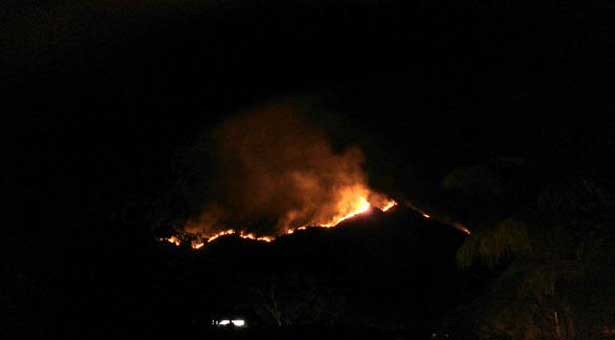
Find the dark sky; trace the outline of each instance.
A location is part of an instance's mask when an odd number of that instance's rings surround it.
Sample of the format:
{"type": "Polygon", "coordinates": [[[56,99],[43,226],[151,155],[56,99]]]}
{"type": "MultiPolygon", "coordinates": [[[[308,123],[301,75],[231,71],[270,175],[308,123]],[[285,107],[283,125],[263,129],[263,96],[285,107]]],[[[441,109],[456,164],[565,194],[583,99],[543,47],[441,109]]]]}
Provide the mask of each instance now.
{"type": "MultiPolygon", "coordinates": [[[[455,168],[488,162],[501,157],[530,160],[532,168],[544,176],[611,174],[614,139],[612,80],[615,59],[613,5],[608,1],[310,1],[232,1],[162,0],[22,1],[4,0],[0,6],[0,88],[4,126],[10,139],[5,184],[16,193],[8,210],[16,212],[17,224],[3,224],[3,257],[16,259],[2,268],[22,276],[14,284],[29,303],[28,315],[40,319],[38,330],[53,326],[54,306],[60,304],[63,295],[46,293],[68,285],[94,281],[92,271],[110,272],[119,263],[126,274],[150,261],[140,257],[152,241],[151,224],[163,209],[177,211],[174,186],[183,173],[182,157],[206,134],[235,113],[258,105],[291,99],[315,109],[309,119],[329,135],[335,147],[359,146],[367,156],[366,170],[375,188],[446,210],[438,195],[444,177],[455,168]],[[92,269],[91,262],[105,269],[92,269]]],[[[68,315],[79,315],[79,306],[69,305],[68,315]]],[[[85,287],[100,287],[93,282],[85,287]]]]}
{"type": "Polygon", "coordinates": [[[337,146],[359,145],[367,155],[368,174],[376,185],[396,184],[396,190],[409,197],[420,197],[432,192],[451,169],[500,157],[528,157],[558,171],[590,171],[607,168],[608,153],[613,144],[610,116],[614,109],[609,82],[613,74],[612,6],[606,1],[541,3],[527,2],[504,3],[495,1],[477,3],[445,1],[107,1],[33,1],[6,1],[0,6],[2,22],[0,64],[5,120],[19,122],[15,130],[11,124],[9,136],[17,135],[15,169],[17,179],[8,182],[17,187],[28,232],[57,230],[45,223],[49,220],[71,221],[60,228],[73,239],[88,239],[106,231],[104,220],[120,214],[142,215],[145,203],[167,191],[175,180],[177,158],[202,135],[236,112],[264,103],[292,98],[314,106],[313,122],[325,130],[337,146]],[[78,221],[96,221],[99,227],[85,228],[78,221]]]}
{"type": "Polygon", "coordinates": [[[321,110],[313,116],[339,146],[357,144],[377,160],[367,165],[372,173],[381,161],[384,174],[374,173],[372,177],[386,176],[389,169],[409,169],[420,180],[438,181],[453,167],[503,156],[554,159],[571,167],[583,166],[582,158],[602,160],[601,151],[613,142],[608,124],[592,123],[592,115],[607,115],[614,110],[607,81],[612,72],[612,27],[607,19],[613,10],[606,2],[553,4],[517,3],[458,4],[444,1],[375,1],[341,2],[298,1],[244,2],[237,1],[199,2],[187,1],[108,1],[75,2],[63,1],[5,2],[1,15],[7,21],[0,34],[5,45],[0,61],[7,112],[21,122],[17,168],[29,192],[37,192],[42,184],[52,197],[67,195],[90,208],[89,200],[116,201],[117,188],[128,186],[135,195],[163,190],[177,153],[193,144],[199,134],[217,125],[226,117],[256,104],[297,97],[321,110]]]}

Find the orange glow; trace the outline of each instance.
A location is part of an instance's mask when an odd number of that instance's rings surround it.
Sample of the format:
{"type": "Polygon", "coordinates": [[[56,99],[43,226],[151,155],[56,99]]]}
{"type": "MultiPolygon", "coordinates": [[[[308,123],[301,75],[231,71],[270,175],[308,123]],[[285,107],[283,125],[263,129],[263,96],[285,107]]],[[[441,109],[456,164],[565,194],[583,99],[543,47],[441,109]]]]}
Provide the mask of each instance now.
{"type": "MultiPolygon", "coordinates": [[[[326,223],[320,223],[316,220],[305,225],[293,228],[287,226],[281,234],[291,235],[298,231],[303,231],[309,228],[332,228],[337,226],[342,222],[358,215],[369,213],[372,206],[386,212],[399,204],[395,201],[383,195],[371,193],[362,187],[352,187],[341,190],[339,195],[340,199],[336,205],[337,209],[337,213],[332,217],[328,218],[326,223]]],[[[236,235],[241,238],[256,241],[269,243],[275,241],[279,235],[258,235],[245,231],[238,231],[234,229],[228,229],[209,236],[192,233],[195,237],[190,243],[192,249],[197,250],[205,247],[206,243],[210,243],[221,237],[231,235],[236,235]]],[[[444,221],[436,216],[433,219],[451,226],[467,235],[472,235],[471,230],[461,223],[444,221]]],[[[183,243],[181,236],[174,235],[167,238],[160,238],[160,242],[167,242],[179,247],[183,243]]],[[[432,219],[431,215],[413,206],[409,201],[404,204],[409,207],[427,219],[432,219]]],[[[189,230],[182,232],[190,234],[189,230]]]]}
{"type": "Polygon", "coordinates": [[[428,214],[422,210],[418,208],[410,202],[407,202],[404,204],[416,212],[422,215],[424,218],[429,219],[431,218],[431,215],[428,214]]]}
{"type": "Polygon", "coordinates": [[[275,240],[275,238],[267,236],[261,236],[263,237],[259,237],[255,240],[260,241],[267,242],[267,243],[271,242],[275,240]]]}
{"type": "Polygon", "coordinates": [[[220,237],[224,236],[229,235],[235,234],[235,230],[231,229],[228,229],[228,230],[220,232],[212,236],[211,236],[207,239],[207,243],[208,243],[212,242],[220,237]]]}
{"type": "Polygon", "coordinates": [[[191,247],[196,250],[202,248],[205,244],[205,243],[199,240],[197,241],[192,241],[191,243],[191,247]]]}
{"type": "Polygon", "coordinates": [[[339,213],[326,223],[319,224],[319,226],[327,228],[334,227],[343,221],[353,217],[368,212],[371,206],[366,197],[362,196],[357,196],[355,197],[350,197],[339,205],[341,209],[339,213]]]}
{"type": "Polygon", "coordinates": [[[181,244],[181,240],[175,236],[171,236],[171,237],[164,239],[168,242],[173,244],[177,246],[180,246],[181,244]]]}
{"type": "Polygon", "coordinates": [[[242,231],[238,236],[244,239],[248,239],[257,241],[268,242],[272,242],[275,238],[267,236],[256,236],[255,234],[251,233],[246,233],[242,231]]]}
{"type": "Polygon", "coordinates": [[[457,229],[463,232],[467,235],[471,235],[471,231],[466,227],[463,225],[459,223],[453,223],[452,225],[457,229]]]}
{"type": "Polygon", "coordinates": [[[381,209],[381,210],[385,212],[389,210],[397,205],[397,202],[393,200],[388,200],[385,204],[381,209]]]}
{"type": "Polygon", "coordinates": [[[250,233],[246,234],[245,232],[241,231],[239,236],[242,238],[247,239],[255,240],[258,238],[252,233],[250,233]]]}
{"type": "MultiPolygon", "coordinates": [[[[369,190],[361,186],[354,186],[352,187],[346,187],[339,191],[339,198],[337,204],[335,204],[336,212],[333,216],[327,216],[323,221],[316,220],[305,225],[294,228],[287,227],[284,233],[288,235],[294,234],[297,231],[303,231],[310,227],[332,228],[338,225],[342,222],[358,215],[368,213],[373,206],[385,212],[397,205],[397,202],[383,195],[370,193],[369,190]]],[[[240,238],[269,243],[275,241],[277,235],[258,235],[245,231],[238,231],[234,229],[228,229],[209,236],[205,236],[201,234],[191,242],[191,248],[195,250],[203,248],[206,244],[214,241],[221,237],[232,235],[236,235],[240,238]]],[[[160,239],[164,241],[180,246],[182,242],[177,236],[160,239]]]]}

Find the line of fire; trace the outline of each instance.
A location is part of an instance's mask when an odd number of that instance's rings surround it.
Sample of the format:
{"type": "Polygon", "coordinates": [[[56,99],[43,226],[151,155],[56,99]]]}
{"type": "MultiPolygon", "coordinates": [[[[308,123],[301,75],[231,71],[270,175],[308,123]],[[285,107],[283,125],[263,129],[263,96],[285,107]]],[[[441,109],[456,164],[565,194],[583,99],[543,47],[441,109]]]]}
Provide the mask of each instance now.
{"type": "MultiPolygon", "coordinates": [[[[204,236],[192,234],[184,231],[180,228],[171,228],[172,235],[158,238],[159,241],[169,243],[179,247],[185,245],[189,245],[193,250],[198,250],[204,247],[209,243],[223,237],[237,237],[243,239],[269,243],[274,241],[279,237],[290,235],[312,228],[333,228],[337,227],[344,222],[353,219],[360,218],[371,213],[376,209],[383,213],[388,213],[392,208],[398,207],[398,203],[392,199],[387,199],[383,201],[377,206],[372,205],[365,197],[359,197],[354,200],[355,204],[351,205],[351,211],[326,224],[317,224],[305,225],[294,228],[289,227],[285,228],[285,233],[278,235],[258,235],[239,229],[225,229],[219,232],[209,236],[204,236]]],[[[458,222],[443,222],[467,235],[471,235],[471,231],[465,226],[458,222]]],[[[431,215],[418,208],[410,202],[406,202],[405,206],[416,212],[426,219],[433,219],[431,215]]],[[[439,219],[435,218],[435,220],[443,221],[439,219]]]]}

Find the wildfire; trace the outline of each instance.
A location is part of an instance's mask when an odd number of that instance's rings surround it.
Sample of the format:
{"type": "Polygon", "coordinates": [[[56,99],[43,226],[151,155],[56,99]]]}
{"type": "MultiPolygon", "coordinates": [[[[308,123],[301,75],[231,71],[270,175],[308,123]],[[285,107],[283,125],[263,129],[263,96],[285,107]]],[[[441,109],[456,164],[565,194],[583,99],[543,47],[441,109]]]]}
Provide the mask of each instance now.
{"type": "MultiPolygon", "coordinates": [[[[390,199],[376,200],[371,203],[366,196],[358,196],[344,200],[340,205],[340,213],[335,216],[325,223],[316,223],[310,224],[311,227],[330,228],[335,227],[344,221],[356,216],[367,213],[374,207],[375,207],[385,212],[397,205],[396,201],[390,199]]],[[[221,237],[235,235],[243,239],[246,239],[263,242],[272,242],[277,238],[274,236],[259,236],[255,234],[244,231],[238,231],[234,229],[228,229],[209,236],[196,238],[190,242],[191,248],[195,250],[201,249],[208,243],[210,243],[221,237]]],[[[176,236],[172,236],[167,238],[162,238],[161,241],[166,241],[179,247],[182,243],[181,239],[176,236]]],[[[294,234],[295,232],[307,230],[308,226],[304,225],[296,228],[287,228],[285,232],[288,235],[294,234]]]]}
{"type": "Polygon", "coordinates": [[[393,200],[388,200],[385,204],[381,209],[382,211],[386,212],[392,208],[396,206],[397,206],[397,202],[393,200]]]}
{"type": "MultiPolygon", "coordinates": [[[[443,220],[436,217],[433,218],[439,221],[439,222],[447,224],[464,233],[467,235],[471,235],[472,233],[469,228],[458,222],[452,222],[448,220],[443,220]]],[[[410,202],[406,202],[406,205],[418,213],[419,213],[426,219],[431,219],[432,217],[431,215],[422,210],[418,208],[410,202]]]]}
{"type": "Polygon", "coordinates": [[[178,237],[174,236],[170,236],[172,237],[166,238],[164,240],[177,246],[179,246],[181,245],[181,241],[178,237]]]}
{"type": "Polygon", "coordinates": [[[452,226],[461,231],[467,235],[471,235],[471,231],[463,225],[459,223],[453,223],[452,226]]]}
{"type": "Polygon", "coordinates": [[[366,197],[360,196],[355,199],[351,201],[346,203],[345,209],[345,213],[340,214],[336,216],[329,222],[318,225],[326,228],[334,227],[343,221],[358,215],[365,213],[369,211],[371,206],[366,197]]]}
{"type": "Polygon", "coordinates": [[[201,248],[206,244],[200,240],[196,240],[191,242],[191,247],[196,250],[201,248]]]}
{"type": "MultiPolygon", "coordinates": [[[[200,249],[204,247],[206,243],[210,243],[221,237],[232,235],[236,235],[244,239],[248,239],[258,241],[267,242],[271,242],[276,238],[269,236],[258,236],[252,233],[247,233],[243,231],[238,232],[233,229],[228,229],[205,238],[204,242],[202,238],[198,238],[192,241],[191,242],[191,248],[196,250],[200,249]]],[[[171,236],[171,237],[164,240],[177,246],[181,245],[180,239],[175,236],[171,236]]]]}
{"type": "Polygon", "coordinates": [[[252,233],[246,233],[242,231],[239,235],[241,238],[265,242],[272,242],[275,238],[267,236],[261,236],[259,237],[255,235],[252,233]]]}
{"type": "Polygon", "coordinates": [[[302,231],[307,229],[307,226],[302,226],[295,229],[291,228],[290,228],[286,230],[286,234],[290,235],[295,233],[297,231],[302,231]]]}
{"type": "Polygon", "coordinates": [[[236,233],[235,230],[231,229],[228,229],[228,230],[220,232],[214,235],[207,238],[207,243],[210,243],[222,236],[231,235],[236,233]]]}
{"type": "MultiPolygon", "coordinates": [[[[371,203],[366,196],[359,196],[348,201],[340,206],[342,212],[332,218],[329,222],[320,224],[314,223],[294,228],[286,227],[284,234],[291,235],[298,231],[303,231],[308,229],[308,225],[315,228],[332,228],[337,226],[344,221],[359,215],[368,213],[374,207],[386,212],[399,204],[396,201],[389,199],[372,200],[371,203]]],[[[276,240],[276,236],[270,235],[258,235],[242,230],[228,229],[206,237],[197,237],[190,242],[191,249],[197,250],[202,248],[208,243],[210,243],[221,237],[235,235],[240,238],[250,240],[270,243],[276,240]]],[[[457,222],[443,222],[468,235],[472,234],[470,230],[462,224],[457,222]]],[[[183,242],[181,238],[175,235],[165,238],[161,238],[160,241],[167,242],[179,247],[183,242]]],[[[432,219],[431,215],[415,207],[408,202],[407,205],[419,213],[426,219],[432,219]]]]}
{"type": "Polygon", "coordinates": [[[205,199],[200,211],[194,211],[184,225],[177,230],[177,238],[194,249],[199,249],[221,237],[231,237],[272,243],[280,235],[293,233],[313,227],[330,228],[359,215],[391,210],[398,203],[384,195],[369,188],[368,175],[364,166],[366,159],[360,148],[351,145],[343,150],[330,144],[326,132],[307,122],[303,106],[293,102],[283,102],[261,107],[230,117],[209,134],[212,138],[206,154],[214,160],[216,165],[211,178],[198,178],[216,183],[208,193],[200,193],[201,186],[185,189],[186,199],[200,197],[205,199]],[[269,226],[259,226],[262,234],[251,233],[251,228],[237,227],[243,223],[261,223],[272,220],[269,226]]]}

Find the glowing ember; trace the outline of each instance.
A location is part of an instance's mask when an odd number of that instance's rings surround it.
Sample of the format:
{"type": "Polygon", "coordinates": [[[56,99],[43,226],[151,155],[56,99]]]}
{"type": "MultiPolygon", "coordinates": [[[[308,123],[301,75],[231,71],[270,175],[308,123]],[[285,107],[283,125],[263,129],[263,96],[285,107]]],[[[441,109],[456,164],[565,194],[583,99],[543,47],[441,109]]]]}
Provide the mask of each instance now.
{"type": "Polygon", "coordinates": [[[365,197],[360,196],[355,198],[351,201],[345,202],[345,209],[342,209],[342,211],[346,211],[346,213],[342,215],[335,216],[330,222],[321,224],[319,226],[328,228],[330,227],[334,227],[343,221],[353,217],[367,212],[370,210],[371,206],[365,197]]]}
{"type": "Polygon", "coordinates": [[[212,236],[211,236],[207,239],[207,243],[209,243],[223,236],[235,234],[235,230],[231,229],[228,229],[228,230],[220,232],[212,236]]]}
{"type": "Polygon", "coordinates": [[[245,232],[241,231],[239,236],[242,238],[247,239],[255,240],[258,238],[252,233],[250,233],[246,234],[245,232]]]}
{"type": "Polygon", "coordinates": [[[265,242],[271,242],[275,239],[273,237],[263,236],[258,237],[252,233],[246,233],[242,231],[239,235],[241,238],[265,242]]]}
{"type": "Polygon", "coordinates": [[[259,237],[256,239],[257,241],[268,242],[268,243],[273,241],[274,239],[275,241],[275,238],[266,236],[261,236],[263,237],[259,237]]]}
{"type": "Polygon", "coordinates": [[[202,248],[205,244],[205,243],[199,240],[200,241],[192,241],[191,243],[191,247],[196,250],[202,248]]]}
{"type": "Polygon", "coordinates": [[[394,207],[397,205],[397,204],[398,203],[393,200],[388,200],[385,205],[380,209],[385,212],[394,207]]]}
{"type": "Polygon", "coordinates": [[[471,231],[466,227],[463,225],[459,223],[454,223],[451,225],[457,229],[463,232],[468,235],[471,235],[471,231]]]}
{"type": "Polygon", "coordinates": [[[325,133],[304,119],[304,106],[285,102],[265,106],[240,114],[226,120],[212,132],[207,154],[212,157],[219,171],[214,171],[211,178],[198,178],[216,183],[207,194],[199,192],[201,186],[185,189],[186,199],[207,198],[198,212],[194,211],[177,234],[185,242],[195,239],[201,241],[192,245],[196,249],[221,237],[234,234],[234,237],[271,243],[276,237],[313,227],[331,228],[360,214],[381,213],[375,210],[388,211],[398,203],[385,195],[371,189],[365,169],[365,154],[357,147],[349,147],[343,150],[332,146],[325,133]],[[238,224],[259,222],[258,228],[262,234],[252,234],[238,224]],[[221,231],[221,226],[231,226],[235,229],[221,231]],[[272,221],[268,226],[261,225],[263,221],[272,221]]]}
{"type": "MultiPolygon", "coordinates": [[[[335,227],[344,221],[358,215],[368,213],[373,206],[386,212],[398,204],[396,201],[386,198],[383,196],[371,198],[372,202],[369,201],[366,195],[356,195],[356,188],[351,189],[341,192],[341,199],[338,204],[339,212],[325,223],[310,223],[309,226],[313,227],[330,228],[335,227]]],[[[191,248],[197,250],[203,248],[206,243],[210,243],[221,237],[232,235],[236,235],[240,238],[269,243],[274,241],[277,237],[268,235],[260,236],[244,231],[238,231],[234,229],[228,229],[209,236],[197,236],[197,238],[191,241],[191,248]]],[[[288,235],[293,234],[297,231],[302,231],[307,230],[308,225],[304,225],[296,228],[287,227],[285,233],[288,235]]],[[[172,236],[168,238],[162,238],[161,241],[165,241],[180,246],[182,242],[177,236],[172,236]]],[[[360,192],[364,192],[363,187],[360,192]]]]}
{"type": "Polygon", "coordinates": [[[173,244],[177,246],[180,246],[181,244],[181,240],[175,236],[171,236],[171,237],[164,239],[168,242],[173,244]]]}
{"type": "MultiPolygon", "coordinates": [[[[337,205],[337,209],[338,213],[332,217],[327,218],[326,223],[311,222],[305,225],[294,228],[287,226],[284,228],[282,234],[291,235],[298,231],[303,231],[313,227],[328,228],[336,227],[342,222],[358,215],[369,213],[373,206],[385,212],[398,205],[396,201],[390,199],[383,195],[371,193],[363,187],[351,187],[340,191],[340,196],[337,205]]],[[[231,235],[236,235],[240,238],[250,240],[269,243],[275,241],[277,235],[258,235],[245,231],[238,231],[234,229],[228,229],[209,236],[203,236],[203,234],[193,234],[195,238],[190,242],[191,248],[197,250],[221,237],[231,235]]],[[[471,231],[467,227],[460,223],[456,222],[443,221],[437,217],[433,217],[433,219],[451,226],[467,235],[472,235],[471,231]]],[[[183,243],[182,238],[175,236],[171,236],[167,238],[160,238],[160,241],[170,243],[179,246],[183,243]]],[[[427,219],[432,219],[431,215],[414,206],[409,202],[404,204],[412,209],[427,219]]]]}
{"type": "MultiPolygon", "coordinates": [[[[365,196],[358,196],[349,200],[345,200],[343,204],[340,204],[340,211],[344,212],[333,217],[330,222],[321,224],[313,223],[310,227],[330,228],[335,227],[344,221],[358,215],[368,213],[373,206],[378,208],[385,212],[398,205],[396,201],[388,199],[384,200],[377,200],[371,204],[365,196]]],[[[245,231],[238,232],[234,229],[228,229],[207,237],[198,236],[190,242],[191,248],[195,250],[203,248],[206,243],[210,243],[221,237],[231,235],[236,235],[240,238],[269,243],[276,240],[276,236],[258,236],[253,233],[249,233],[245,231]]],[[[471,235],[471,231],[467,227],[460,223],[454,222],[442,222],[452,226],[467,235],[471,235]]],[[[167,242],[179,247],[182,243],[182,240],[176,236],[171,236],[167,238],[160,238],[160,241],[167,242]]],[[[302,231],[307,230],[308,226],[304,225],[296,228],[286,228],[285,234],[289,235],[293,234],[297,231],[302,231]]],[[[408,203],[406,204],[427,219],[431,219],[432,216],[408,203]]]]}

